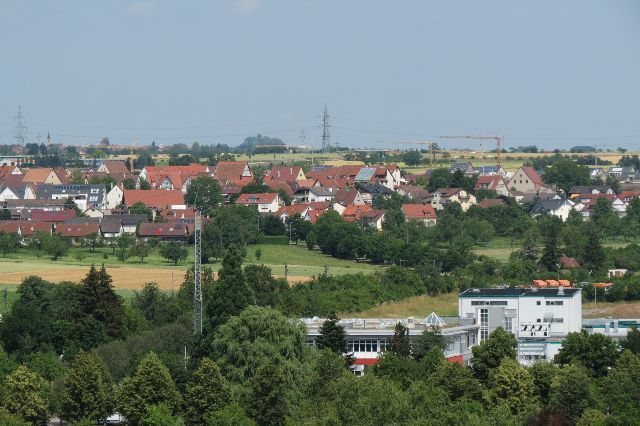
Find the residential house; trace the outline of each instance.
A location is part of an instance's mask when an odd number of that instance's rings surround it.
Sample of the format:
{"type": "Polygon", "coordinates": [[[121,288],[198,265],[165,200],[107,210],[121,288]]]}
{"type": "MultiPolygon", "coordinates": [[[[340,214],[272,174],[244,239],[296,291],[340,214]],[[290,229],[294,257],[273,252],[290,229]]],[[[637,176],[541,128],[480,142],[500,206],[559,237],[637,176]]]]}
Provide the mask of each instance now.
{"type": "Polygon", "coordinates": [[[564,222],[568,219],[570,212],[573,210],[575,203],[567,199],[551,199],[549,200],[538,200],[532,207],[529,213],[534,217],[546,214],[561,218],[564,222]]]}
{"type": "Polygon", "coordinates": [[[354,181],[356,184],[360,183],[379,184],[393,190],[397,187],[394,177],[388,169],[384,167],[362,167],[358,172],[354,178],[354,181]]]}
{"type": "Polygon", "coordinates": [[[121,221],[117,220],[103,220],[100,224],[100,231],[103,237],[106,239],[116,238],[124,234],[124,229],[121,221]]]}
{"type": "Polygon", "coordinates": [[[22,182],[26,183],[43,184],[60,184],[63,182],[60,178],[52,168],[29,168],[23,170],[22,182]]]}
{"type": "Polygon", "coordinates": [[[8,186],[0,185],[0,202],[3,202],[9,199],[35,199],[36,195],[33,187],[29,184],[15,184],[17,185],[8,186]]]}
{"type": "Polygon", "coordinates": [[[37,186],[36,195],[38,199],[55,200],[60,199],[64,200],[68,199],[72,199],[81,211],[85,211],[91,208],[102,209],[106,208],[106,189],[104,185],[100,184],[68,184],[56,185],[45,184],[37,186]]]}
{"type": "Polygon", "coordinates": [[[627,204],[614,194],[581,194],[575,198],[575,205],[574,209],[580,212],[585,217],[591,217],[591,216],[599,198],[607,198],[611,203],[613,210],[621,217],[625,216],[626,212],[627,204]]]}
{"type": "Polygon", "coordinates": [[[265,183],[268,181],[273,181],[292,182],[297,181],[306,180],[306,176],[301,166],[274,166],[271,170],[267,170],[264,179],[265,183]]]}
{"type": "Polygon", "coordinates": [[[519,168],[508,183],[508,187],[511,192],[515,191],[525,193],[535,193],[549,188],[547,188],[544,184],[541,178],[533,167],[528,167],[524,166],[519,168]]]}
{"type": "Polygon", "coordinates": [[[362,204],[360,205],[349,205],[345,207],[341,213],[343,219],[347,222],[356,222],[362,226],[360,227],[368,226],[380,231],[382,230],[382,226],[384,219],[384,211],[373,209],[369,204],[362,204]]]}
{"type": "Polygon", "coordinates": [[[640,196],[640,191],[636,190],[630,190],[628,191],[622,191],[618,196],[621,200],[627,204],[633,199],[635,198],[639,198],[640,196]]]}
{"type": "Polygon", "coordinates": [[[349,206],[356,205],[356,206],[366,204],[361,194],[358,190],[345,190],[341,189],[336,191],[335,191],[334,195],[332,208],[340,214],[342,214],[345,208],[349,206]]]}
{"type": "Polygon", "coordinates": [[[405,221],[409,221],[413,220],[421,222],[426,226],[432,226],[436,225],[437,221],[437,215],[433,207],[429,204],[402,204],[402,211],[405,217],[405,221]]]}
{"type": "Polygon", "coordinates": [[[335,195],[331,189],[323,187],[319,187],[313,186],[315,187],[310,188],[308,192],[308,202],[318,202],[333,201],[335,195]]]}
{"type": "Polygon", "coordinates": [[[575,186],[571,187],[568,194],[571,198],[581,194],[615,194],[612,188],[608,186],[594,185],[589,186],[575,186]]]}
{"type": "Polygon", "coordinates": [[[256,194],[241,194],[236,201],[236,205],[257,206],[258,212],[263,213],[276,213],[282,205],[282,201],[277,193],[260,193],[256,194]]]}
{"type": "Polygon", "coordinates": [[[463,211],[467,211],[471,205],[476,204],[476,197],[465,190],[461,188],[439,188],[431,194],[431,205],[436,210],[443,210],[446,206],[448,204],[452,202],[456,202],[460,204],[463,211]]]}
{"type": "Polygon", "coordinates": [[[159,211],[167,209],[186,209],[187,207],[184,200],[184,195],[181,190],[131,190],[123,189],[123,202],[127,208],[131,208],[135,203],[140,202],[156,211],[159,211]]]}
{"type": "Polygon", "coordinates": [[[193,176],[211,173],[209,166],[197,164],[189,164],[191,165],[177,166],[145,166],[139,175],[140,179],[146,180],[151,184],[152,181],[158,182],[157,176],[164,174],[181,174],[187,176],[193,176]]]}
{"type": "Polygon", "coordinates": [[[471,162],[453,162],[450,166],[449,172],[450,171],[453,175],[456,171],[460,171],[465,175],[470,176],[476,174],[476,171],[471,162]]]}
{"type": "Polygon", "coordinates": [[[17,199],[7,199],[4,203],[11,212],[12,216],[16,216],[20,218],[26,218],[30,217],[30,213],[32,209],[55,210],[64,210],[64,200],[61,199],[57,200],[25,199],[27,200],[17,199]]]}
{"type": "Polygon", "coordinates": [[[507,205],[507,204],[504,199],[500,198],[491,198],[487,199],[484,199],[477,203],[477,206],[484,209],[491,207],[498,206],[503,206],[507,205]]]}
{"type": "Polygon", "coordinates": [[[386,199],[391,197],[394,191],[380,183],[371,184],[367,183],[361,183],[356,185],[363,199],[366,204],[371,204],[374,197],[378,196],[386,199]]]}
{"type": "Polygon", "coordinates": [[[118,185],[114,185],[109,191],[106,195],[106,209],[114,209],[120,206],[122,203],[124,193],[122,188],[118,185]]]}
{"type": "Polygon", "coordinates": [[[111,174],[122,174],[126,175],[129,174],[129,170],[128,170],[124,161],[118,160],[104,160],[101,165],[97,169],[96,171],[111,174]]]}
{"type": "Polygon", "coordinates": [[[632,167],[624,166],[626,167],[615,166],[610,168],[608,172],[608,176],[617,178],[621,182],[632,182],[638,180],[639,177],[637,171],[632,167]]]}
{"type": "Polygon", "coordinates": [[[188,235],[188,231],[187,224],[179,222],[173,223],[141,223],[138,230],[138,236],[146,241],[155,238],[164,241],[187,241],[188,235]]]}
{"type": "Polygon", "coordinates": [[[53,224],[49,222],[36,222],[29,220],[12,220],[8,221],[0,221],[0,233],[4,233],[17,234],[24,244],[24,239],[33,236],[34,233],[39,231],[48,234],[52,234],[53,224]]]}
{"type": "Polygon", "coordinates": [[[403,185],[398,188],[397,193],[403,196],[407,196],[413,201],[417,203],[427,203],[430,199],[430,195],[427,190],[420,186],[411,185],[407,184],[408,185],[403,185]]]}
{"type": "Polygon", "coordinates": [[[67,224],[61,223],[56,226],[55,232],[64,237],[70,239],[72,244],[78,244],[82,238],[84,238],[93,233],[100,233],[100,225],[91,223],[87,224],[67,224]]]}
{"type": "Polygon", "coordinates": [[[67,221],[68,219],[76,217],[76,210],[61,210],[55,211],[47,210],[35,209],[30,211],[30,219],[34,221],[45,222],[57,222],[61,223],[67,221]]]}
{"type": "Polygon", "coordinates": [[[254,178],[247,162],[241,161],[223,161],[218,163],[213,172],[213,177],[219,181],[221,185],[231,184],[242,187],[253,181],[254,178]]]}
{"type": "Polygon", "coordinates": [[[22,176],[22,172],[19,167],[18,167],[14,165],[2,165],[4,166],[0,166],[0,182],[4,182],[4,181],[7,177],[14,176],[22,176]]]}
{"type": "Polygon", "coordinates": [[[479,177],[474,188],[475,191],[482,190],[490,190],[495,191],[498,195],[505,196],[509,196],[510,194],[509,190],[506,183],[501,175],[497,174],[492,175],[485,175],[479,177]]]}
{"type": "Polygon", "coordinates": [[[479,176],[493,176],[498,175],[506,179],[507,173],[501,166],[497,165],[491,165],[489,166],[480,166],[475,169],[479,176]]]}
{"type": "Polygon", "coordinates": [[[110,221],[113,221],[121,224],[123,229],[123,233],[130,234],[135,234],[138,227],[140,225],[143,223],[148,223],[148,219],[147,215],[143,214],[114,214],[106,216],[102,219],[102,223],[110,221]]]}

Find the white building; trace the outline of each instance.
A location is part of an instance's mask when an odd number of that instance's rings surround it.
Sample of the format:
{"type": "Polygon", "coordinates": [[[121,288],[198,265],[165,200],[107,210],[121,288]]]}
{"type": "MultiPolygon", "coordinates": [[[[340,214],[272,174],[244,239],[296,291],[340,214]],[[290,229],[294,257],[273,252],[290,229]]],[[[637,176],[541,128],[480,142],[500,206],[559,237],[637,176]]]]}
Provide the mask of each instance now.
{"type": "MultiPolygon", "coordinates": [[[[412,341],[418,338],[426,328],[436,325],[440,328],[441,334],[448,340],[448,346],[444,356],[450,361],[469,366],[471,358],[471,347],[477,344],[477,339],[479,326],[468,319],[456,324],[448,324],[435,314],[431,315],[418,323],[414,318],[397,319],[361,318],[340,320],[339,324],[346,330],[348,349],[355,359],[353,370],[358,374],[363,373],[365,365],[375,365],[378,361],[379,356],[387,349],[389,340],[393,335],[396,324],[400,322],[409,329],[409,337],[412,341]]],[[[317,317],[302,319],[307,329],[307,343],[315,346],[315,340],[320,333],[320,328],[325,320],[317,317]]]]}
{"type": "Polygon", "coordinates": [[[560,287],[539,289],[535,288],[502,288],[468,289],[459,295],[459,315],[461,319],[472,318],[479,325],[478,334],[478,341],[485,339],[497,328],[501,327],[515,335],[518,340],[518,359],[522,364],[538,360],[551,360],[559,351],[563,339],[571,332],[579,332],[582,328],[582,312],[581,289],[560,287]]]}

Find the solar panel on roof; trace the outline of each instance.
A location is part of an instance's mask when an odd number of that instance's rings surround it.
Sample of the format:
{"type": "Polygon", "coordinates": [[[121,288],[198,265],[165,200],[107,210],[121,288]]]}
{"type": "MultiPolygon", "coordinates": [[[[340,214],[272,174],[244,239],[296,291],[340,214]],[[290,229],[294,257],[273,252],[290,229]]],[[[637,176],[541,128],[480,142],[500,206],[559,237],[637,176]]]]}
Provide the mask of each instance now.
{"type": "Polygon", "coordinates": [[[355,178],[356,181],[369,181],[374,174],[376,169],[377,168],[365,167],[360,169],[355,178]]]}

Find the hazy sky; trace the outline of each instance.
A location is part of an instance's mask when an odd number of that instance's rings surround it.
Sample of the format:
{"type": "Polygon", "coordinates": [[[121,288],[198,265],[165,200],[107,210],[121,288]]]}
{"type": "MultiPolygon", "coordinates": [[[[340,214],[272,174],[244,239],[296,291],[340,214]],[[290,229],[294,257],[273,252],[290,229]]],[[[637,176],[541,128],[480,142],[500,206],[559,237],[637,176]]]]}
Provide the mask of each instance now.
{"type": "MultiPolygon", "coordinates": [[[[302,128],[306,131],[306,144],[320,144],[320,116],[326,102],[331,116],[332,140],[344,146],[392,147],[396,141],[430,139],[442,135],[503,133],[506,146],[533,144],[545,147],[567,147],[578,144],[600,144],[603,149],[618,147],[640,149],[640,1],[620,1],[440,1],[306,0],[136,1],[44,1],[0,0],[0,143],[14,142],[13,117],[21,104],[32,141],[50,131],[54,141],[69,143],[97,142],[105,135],[114,143],[161,143],[190,142],[239,144],[247,135],[263,133],[297,145],[302,128]]],[[[465,145],[457,141],[433,139],[448,147],[465,145]]]]}

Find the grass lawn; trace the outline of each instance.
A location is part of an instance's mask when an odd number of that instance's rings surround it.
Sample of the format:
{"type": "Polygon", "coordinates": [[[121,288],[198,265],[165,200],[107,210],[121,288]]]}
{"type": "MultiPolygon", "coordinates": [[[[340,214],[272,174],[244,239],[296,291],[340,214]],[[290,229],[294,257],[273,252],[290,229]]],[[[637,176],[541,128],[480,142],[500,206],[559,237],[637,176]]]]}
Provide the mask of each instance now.
{"type": "Polygon", "coordinates": [[[430,313],[434,312],[441,316],[453,315],[454,316],[458,314],[458,292],[451,292],[453,293],[444,294],[433,297],[425,295],[412,297],[395,302],[384,303],[370,309],[359,312],[353,312],[340,314],[340,318],[352,318],[356,317],[367,318],[400,318],[413,317],[421,319],[426,318],[430,313]]]}
{"type": "Polygon", "coordinates": [[[583,318],[640,318],[640,301],[635,301],[633,302],[601,302],[595,303],[591,302],[587,303],[583,303],[583,318]]]}

